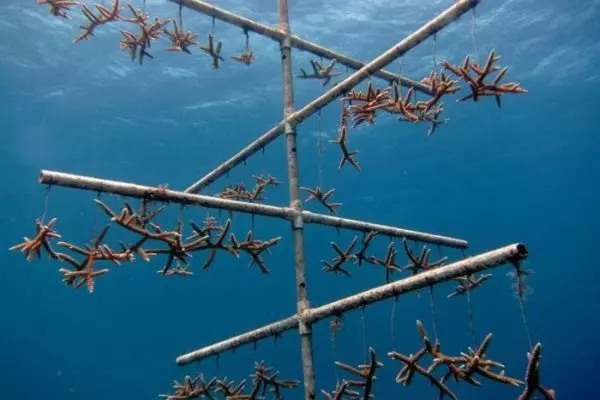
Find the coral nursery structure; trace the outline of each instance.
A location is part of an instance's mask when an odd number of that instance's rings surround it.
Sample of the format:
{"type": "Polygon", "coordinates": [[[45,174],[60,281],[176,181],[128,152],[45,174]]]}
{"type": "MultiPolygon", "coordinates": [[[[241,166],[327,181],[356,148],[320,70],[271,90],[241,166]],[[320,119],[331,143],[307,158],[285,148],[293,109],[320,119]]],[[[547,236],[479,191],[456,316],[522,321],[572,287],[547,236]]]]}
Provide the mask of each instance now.
{"type": "MultiPolygon", "coordinates": [[[[483,66],[469,57],[459,66],[443,60],[440,69],[417,81],[382,69],[397,59],[474,8],[482,0],[460,0],[367,64],[291,34],[286,0],[277,0],[279,24],[275,29],[198,0],[170,0],[179,6],[179,20],[151,18],[146,9],[114,0],[111,6],[85,4],[81,1],[37,0],[38,4],[47,5],[52,16],[68,19],[79,8],[88,22],[74,41],[93,40],[95,30],[106,24],[122,24],[119,47],[140,63],[157,55],[155,45],[161,38],[169,42],[164,51],[208,55],[215,70],[227,65],[223,42],[211,31],[203,43],[197,33],[185,29],[180,10],[185,7],[210,16],[214,24],[217,19],[242,28],[246,39],[243,52],[227,57],[251,68],[256,56],[249,43],[250,31],[280,43],[283,80],[283,120],[182,192],[162,185],[154,187],[45,170],[41,172],[40,183],[140,199],[139,209],[124,201],[118,208],[98,199],[94,200],[109,222],[88,245],[81,246],[62,240],[55,245],[68,252],[57,251],[51,242],[62,237],[56,232],[57,218],[36,221],[36,235],[10,248],[24,253],[29,262],[44,253],[66,266],[59,269],[66,285],[96,290],[96,279],[109,280],[110,265],[162,259],[158,274],[173,279],[194,277],[190,256],[204,253],[201,270],[209,270],[217,256],[238,259],[244,254],[260,273],[269,274],[268,254],[285,236],[258,239],[252,229],[239,239],[233,234],[231,217],[221,225],[214,217],[189,222],[189,236],[181,217],[168,229],[158,224],[155,218],[169,205],[193,206],[288,220],[291,226],[297,294],[296,312],[290,317],[177,357],[180,366],[293,330],[299,332],[303,374],[302,381],[284,379],[262,363],[256,363],[250,381],[232,382],[225,378],[185,377],[182,383],[175,381],[171,393],[160,395],[167,399],[217,398],[240,399],[282,398],[286,391],[302,386],[305,399],[315,399],[320,392],[327,399],[368,399],[374,396],[377,370],[385,367],[368,345],[368,364],[355,366],[336,361],[337,368],[352,376],[338,381],[333,391],[317,390],[313,357],[313,324],[332,317],[332,338],[342,324],[341,316],[346,312],[409,293],[431,288],[440,283],[454,280],[458,284],[448,298],[466,296],[483,285],[492,275],[478,273],[503,264],[514,267],[518,299],[522,302],[527,272],[520,267],[528,254],[525,244],[516,243],[450,263],[444,256],[433,258],[430,246],[464,249],[470,245],[465,240],[347,218],[338,216],[342,203],[331,201],[336,188],[301,186],[298,170],[297,129],[302,122],[339,98],[342,110],[336,139],[330,142],[341,149],[340,169],[348,163],[359,174],[358,151],[349,147],[351,129],[360,124],[375,124],[378,113],[387,113],[406,123],[428,123],[430,135],[450,119],[440,117],[445,110],[443,100],[465,89],[470,93],[459,98],[458,102],[494,96],[499,106],[504,95],[527,93],[517,82],[501,83],[509,68],[496,65],[501,56],[492,50],[483,66]],[[371,264],[385,276],[385,284],[315,308],[309,301],[304,252],[304,224],[318,224],[363,233],[346,244],[331,243],[335,258],[321,261],[323,271],[351,278],[353,265],[371,264]],[[198,193],[279,137],[284,135],[287,149],[289,205],[285,207],[263,204],[267,192],[282,182],[270,175],[254,176],[254,187],[239,183],[212,195],[198,193]],[[333,86],[311,102],[296,110],[292,78],[318,80],[323,87],[333,86]],[[311,69],[292,72],[292,48],[308,51],[322,60],[311,60],[311,69]],[[104,243],[114,225],[137,236],[133,243],[121,242],[119,251],[104,243]],[[373,254],[370,246],[380,235],[392,239],[384,254],[373,254]],[[312,199],[328,212],[321,214],[302,209],[312,199]],[[356,71],[341,79],[335,67],[341,65],[356,71]],[[371,78],[383,79],[387,85],[377,88],[371,78]],[[366,79],[369,83],[363,92],[356,88],[366,79]],[[402,246],[397,248],[393,239],[402,239],[402,246]],[[428,97],[416,100],[417,91],[428,97]],[[421,243],[417,252],[411,242],[421,243]],[[107,268],[97,269],[98,262],[107,268]]],[[[430,338],[422,322],[416,321],[424,346],[413,353],[389,352],[390,364],[400,363],[396,382],[406,387],[415,379],[427,379],[442,397],[457,398],[451,383],[463,382],[475,388],[489,381],[521,388],[514,395],[520,400],[533,399],[534,393],[553,400],[556,393],[542,384],[540,374],[541,344],[529,348],[527,371],[521,379],[504,374],[504,365],[486,355],[493,334],[489,333],[478,346],[454,355],[443,353],[438,337],[430,338]]]]}

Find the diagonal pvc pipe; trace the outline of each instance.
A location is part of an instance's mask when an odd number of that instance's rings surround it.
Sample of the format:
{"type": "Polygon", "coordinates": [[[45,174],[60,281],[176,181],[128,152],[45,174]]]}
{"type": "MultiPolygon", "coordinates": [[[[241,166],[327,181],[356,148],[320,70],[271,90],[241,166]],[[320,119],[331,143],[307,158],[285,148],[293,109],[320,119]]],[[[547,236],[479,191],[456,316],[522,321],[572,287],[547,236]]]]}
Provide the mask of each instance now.
{"type": "Polygon", "coordinates": [[[444,266],[368,290],[322,306],[306,310],[300,317],[296,315],[270,324],[265,326],[202,348],[180,356],[176,360],[179,365],[184,365],[226,352],[256,341],[281,334],[286,331],[298,328],[300,320],[307,324],[313,324],[323,319],[342,314],[348,311],[437,284],[482,271],[508,263],[524,260],[528,255],[527,247],[520,243],[516,243],[467,258],[444,266]]]}
{"type": "Polygon", "coordinates": [[[191,193],[196,193],[216,180],[257,152],[284,133],[286,124],[296,125],[312,115],[372,75],[448,25],[462,15],[479,4],[483,0],[459,0],[439,15],[385,52],[308,104],[296,111],[209,173],[189,187],[185,191],[191,193]]]}

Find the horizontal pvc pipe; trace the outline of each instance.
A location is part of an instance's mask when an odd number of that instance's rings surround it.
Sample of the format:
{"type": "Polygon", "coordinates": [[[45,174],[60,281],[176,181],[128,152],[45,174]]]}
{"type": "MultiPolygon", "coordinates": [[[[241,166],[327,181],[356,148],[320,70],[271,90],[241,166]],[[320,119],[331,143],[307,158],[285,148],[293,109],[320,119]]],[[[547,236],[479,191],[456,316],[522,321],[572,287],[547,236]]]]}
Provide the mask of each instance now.
{"type": "MultiPolygon", "coordinates": [[[[217,7],[212,4],[199,0],[169,0],[175,3],[180,4],[196,11],[214,18],[239,27],[247,31],[251,31],[281,43],[286,36],[284,32],[277,28],[270,27],[252,20],[235,14],[217,7]]],[[[343,54],[329,49],[294,35],[289,35],[289,44],[296,49],[309,52],[317,56],[326,58],[331,60],[335,59],[337,63],[352,68],[356,70],[362,68],[366,63],[347,56],[343,54]]],[[[432,96],[431,91],[427,85],[409,78],[383,70],[374,72],[374,75],[390,82],[398,82],[407,87],[412,87],[417,90],[432,96]]]]}
{"type": "MultiPolygon", "coordinates": [[[[163,188],[147,186],[124,182],[58,172],[54,171],[42,170],[40,174],[39,182],[43,184],[54,185],[98,192],[112,193],[128,197],[153,199],[166,202],[204,207],[292,220],[299,213],[290,207],[282,207],[224,199],[211,196],[175,191],[163,188]]],[[[456,248],[468,248],[468,242],[460,239],[366,222],[312,213],[308,211],[301,211],[300,215],[305,222],[366,232],[374,231],[392,237],[399,237],[421,242],[456,248]]]]}

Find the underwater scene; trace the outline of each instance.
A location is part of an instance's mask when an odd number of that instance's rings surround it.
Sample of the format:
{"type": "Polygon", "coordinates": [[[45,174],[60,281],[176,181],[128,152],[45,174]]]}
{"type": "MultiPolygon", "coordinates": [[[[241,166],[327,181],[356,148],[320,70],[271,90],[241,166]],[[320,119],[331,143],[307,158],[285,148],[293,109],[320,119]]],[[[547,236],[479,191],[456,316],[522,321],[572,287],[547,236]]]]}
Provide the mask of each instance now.
{"type": "Polygon", "coordinates": [[[3,0],[0,5],[1,176],[6,192],[0,199],[1,251],[0,397],[14,400],[184,399],[235,400],[284,399],[392,399],[589,400],[599,398],[595,377],[600,329],[600,266],[591,253],[599,234],[600,139],[597,121],[600,91],[600,0],[513,0],[327,0],[3,0]]]}

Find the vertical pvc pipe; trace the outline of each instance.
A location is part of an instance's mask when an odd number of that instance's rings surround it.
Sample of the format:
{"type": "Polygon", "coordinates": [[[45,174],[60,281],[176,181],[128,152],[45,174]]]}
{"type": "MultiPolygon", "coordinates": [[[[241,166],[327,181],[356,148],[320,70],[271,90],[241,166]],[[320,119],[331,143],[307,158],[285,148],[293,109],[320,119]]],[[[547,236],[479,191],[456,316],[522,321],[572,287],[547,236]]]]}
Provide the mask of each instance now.
{"type": "MultiPolygon", "coordinates": [[[[290,207],[297,213],[292,222],[292,226],[297,297],[297,309],[298,315],[302,315],[310,307],[305,269],[302,206],[300,197],[296,126],[288,121],[289,117],[295,113],[293,84],[291,46],[290,41],[290,31],[287,0],[278,0],[279,29],[286,35],[280,44],[283,85],[284,120],[285,120],[284,132],[286,139],[286,147],[287,153],[290,207]]],[[[301,354],[304,380],[305,400],[316,400],[315,377],[313,359],[312,326],[300,320],[299,330],[301,345],[301,354]]]]}

